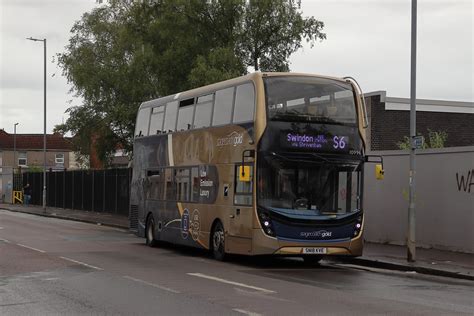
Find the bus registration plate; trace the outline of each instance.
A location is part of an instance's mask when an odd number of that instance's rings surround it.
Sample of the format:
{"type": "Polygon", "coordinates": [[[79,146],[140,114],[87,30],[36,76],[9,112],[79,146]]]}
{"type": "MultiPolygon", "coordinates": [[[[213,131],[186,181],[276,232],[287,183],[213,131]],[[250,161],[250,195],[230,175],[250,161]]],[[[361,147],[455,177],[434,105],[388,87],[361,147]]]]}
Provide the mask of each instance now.
{"type": "Polygon", "coordinates": [[[303,248],[303,253],[306,254],[326,254],[327,252],[327,248],[317,247],[307,247],[303,248]]]}

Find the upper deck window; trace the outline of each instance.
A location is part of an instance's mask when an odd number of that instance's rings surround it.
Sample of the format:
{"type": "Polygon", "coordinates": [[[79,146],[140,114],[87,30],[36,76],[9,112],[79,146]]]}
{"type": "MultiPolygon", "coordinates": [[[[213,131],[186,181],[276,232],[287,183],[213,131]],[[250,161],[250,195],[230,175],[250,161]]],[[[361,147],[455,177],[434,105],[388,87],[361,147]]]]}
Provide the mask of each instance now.
{"type": "Polygon", "coordinates": [[[164,128],[163,129],[165,133],[170,132],[175,132],[177,114],[178,108],[178,101],[174,101],[169,103],[168,103],[166,107],[166,113],[165,117],[164,128]]]}
{"type": "Polygon", "coordinates": [[[178,118],[176,130],[179,131],[187,130],[191,129],[193,120],[194,110],[194,98],[190,98],[192,99],[188,99],[180,101],[178,118]]]}
{"type": "Polygon", "coordinates": [[[161,106],[154,107],[152,111],[150,123],[150,128],[149,135],[153,135],[162,133],[163,129],[163,122],[164,118],[165,106],[163,105],[159,105],[161,106]]]}
{"type": "Polygon", "coordinates": [[[353,91],[350,84],[334,80],[314,77],[283,76],[281,77],[268,77],[264,79],[266,94],[266,100],[268,111],[268,116],[270,120],[283,121],[310,121],[333,124],[355,124],[357,120],[356,109],[353,91]]]}
{"type": "Polygon", "coordinates": [[[233,119],[233,123],[240,123],[244,122],[253,121],[254,116],[255,104],[255,93],[254,88],[252,83],[248,83],[241,85],[237,86],[236,91],[235,103],[233,119]]]}
{"type": "Polygon", "coordinates": [[[148,131],[150,115],[150,108],[144,108],[140,110],[139,110],[136,123],[135,132],[135,137],[139,137],[146,136],[148,135],[148,131]]]}
{"type": "Polygon", "coordinates": [[[215,103],[212,122],[212,126],[228,124],[231,122],[234,94],[234,87],[224,89],[216,91],[215,99],[215,103]]]}
{"type": "Polygon", "coordinates": [[[196,128],[209,127],[211,123],[212,109],[213,103],[213,94],[209,94],[209,95],[202,96],[198,98],[198,101],[196,107],[194,121],[194,128],[196,128]]]}

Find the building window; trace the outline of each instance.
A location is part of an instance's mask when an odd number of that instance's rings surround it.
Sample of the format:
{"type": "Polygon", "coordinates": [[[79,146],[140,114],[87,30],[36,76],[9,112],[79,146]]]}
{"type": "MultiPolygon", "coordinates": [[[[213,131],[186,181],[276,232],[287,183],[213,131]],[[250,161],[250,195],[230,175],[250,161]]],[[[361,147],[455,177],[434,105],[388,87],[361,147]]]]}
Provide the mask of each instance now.
{"type": "Polygon", "coordinates": [[[64,165],[64,155],[63,153],[59,153],[55,155],[55,161],[56,165],[64,165]]]}
{"type": "Polygon", "coordinates": [[[18,157],[18,166],[26,167],[27,165],[27,153],[25,152],[19,152],[18,157]]]}

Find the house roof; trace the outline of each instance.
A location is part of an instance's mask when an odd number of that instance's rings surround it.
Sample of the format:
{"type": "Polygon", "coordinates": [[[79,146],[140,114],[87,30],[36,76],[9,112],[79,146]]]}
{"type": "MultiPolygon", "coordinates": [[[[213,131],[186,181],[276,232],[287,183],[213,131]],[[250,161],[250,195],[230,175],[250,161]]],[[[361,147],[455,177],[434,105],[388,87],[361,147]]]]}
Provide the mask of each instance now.
{"type": "MultiPolygon", "coordinates": [[[[43,150],[43,134],[16,134],[16,150],[43,150]]],[[[72,145],[69,137],[64,137],[58,133],[52,134],[46,134],[46,146],[47,150],[57,150],[72,151],[72,145]]],[[[0,128],[0,150],[5,150],[14,149],[14,134],[10,134],[0,128]]]]}
{"type": "MultiPolygon", "coordinates": [[[[474,102],[454,101],[443,100],[421,99],[416,98],[416,112],[436,112],[457,113],[474,114],[474,102]]],[[[380,96],[380,102],[385,103],[385,110],[393,110],[410,111],[410,98],[391,97],[387,96],[387,91],[375,91],[373,92],[369,92],[364,94],[365,97],[380,96]]]]}

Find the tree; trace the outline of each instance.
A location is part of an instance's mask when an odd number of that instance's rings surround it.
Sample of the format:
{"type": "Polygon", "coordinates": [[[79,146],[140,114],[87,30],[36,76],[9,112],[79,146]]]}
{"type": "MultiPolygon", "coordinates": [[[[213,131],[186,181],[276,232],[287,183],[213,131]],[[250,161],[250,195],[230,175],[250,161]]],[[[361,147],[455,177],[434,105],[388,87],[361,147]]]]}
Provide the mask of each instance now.
{"type": "Polygon", "coordinates": [[[85,155],[90,153],[91,146],[95,146],[100,160],[107,163],[119,143],[127,152],[131,152],[136,113],[141,102],[166,95],[246,74],[249,66],[266,71],[285,71],[289,69],[289,56],[301,47],[303,38],[313,45],[317,39],[324,40],[323,23],[312,18],[303,18],[300,9],[300,1],[288,0],[162,0],[133,2],[117,0],[111,0],[83,15],[71,30],[72,35],[64,53],[58,55],[58,63],[67,79],[73,85],[72,92],[83,99],[83,104],[68,108],[69,117],[64,124],[56,126],[55,131],[72,133],[76,151],[85,155]]]}
{"type": "Polygon", "coordinates": [[[69,117],[65,123],[57,126],[55,130],[63,133],[70,132],[74,135],[73,142],[76,151],[83,155],[89,155],[93,140],[100,160],[107,163],[119,143],[128,151],[131,151],[131,142],[136,112],[141,101],[159,97],[157,89],[158,79],[152,48],[147,44],[146,29],[155,19],[158,13],[143,5],[130,5],[122,1],[111,1],[107,6],[96,8],[92,12],[84,14],[81,20],[74,25],[71,31],[73,35],[70,39],[65,53],[58,55],[58,63],[63,69],[63,73],[72,85],[74,94],[83,98],[83,105],[68,108],[69,117]]]}
{"type": "Polygon", "coordinates": [[[321,32],[324,26],[323,22],[317,20],[313,17],[303,19],[301,9],[301,1],[295,0],[250,0],[245,2],[240,37],[238,41],[238,53],[242,55],[244,61],[247,66],[252,66],[255,70],[272,71],[289,71],[289,59],[290,55],[302,47],[302,40],[305,39],[313,46],[316,40],[321,40],[326,39],[326,34],[321,32]]]}

